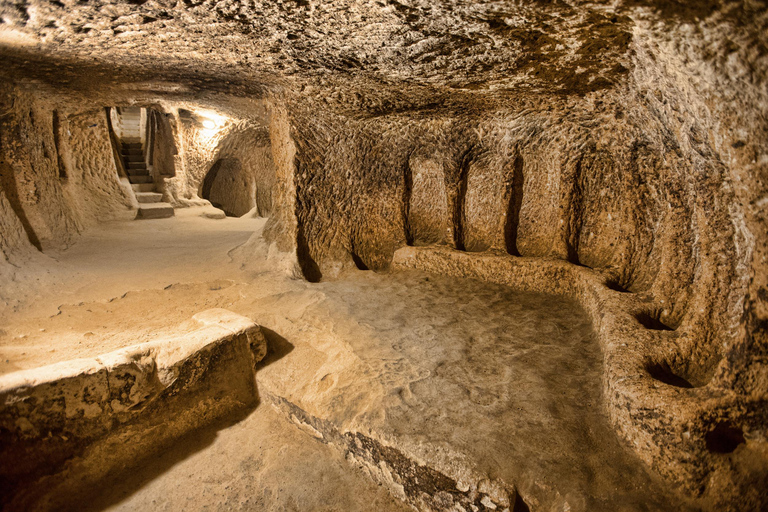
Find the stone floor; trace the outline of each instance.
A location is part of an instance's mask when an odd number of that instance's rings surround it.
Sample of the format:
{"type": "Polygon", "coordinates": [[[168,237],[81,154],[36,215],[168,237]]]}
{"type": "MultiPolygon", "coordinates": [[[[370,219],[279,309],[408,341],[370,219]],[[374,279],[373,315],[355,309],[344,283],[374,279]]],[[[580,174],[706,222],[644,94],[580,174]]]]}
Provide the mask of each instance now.
{"type": "Polygon", "coordinates": [[[82,497],[80,504],[126,510],[399,510],[403,507],[375,483],[389,480],[390,490],[416,504],[420,487],[404,485],[390,459],[371,466],[348,440],[356,435],[446,477],[457,489],[495,500],[488,507],[540,510],[678,510],[683,509],[616,437],[602,406],[601,387],[602,357],[584,313],[572,302],[539,294],[517,292],[502,286],[411,271],[384,273],[353,271],[335,281],[312,284],[292,277],[281,260],[257,237],[246,243],[251,233],[263,228],[263,219],[207,219],[190,209],[171,219],[112,223],[85,235],[72,249],[58,254],[38,292],[1,311],[5,324],[0,346],[5,371],[112,350],[170,332],[200,310],[219,306],[249,317],[264,327],[273,351],[269,363],[257,372],[257,386],[263,402],[247,418],[192,435],[170,452],[132,468],[120,482],[105,482],[101,495],[82,497]]]}
{"type": "Polygon", "coordinates": [[[293,347],[292,351],[258,374],[260,390],[281,398],[342,431],[362,432],[456,479],[460,486],[482,486],[484,478],[501,487],[516,488],[533,510],[675,510],[679,507],[615,436],[601,402],[601,354],[584,313],[572,302],[540,294],[515,292],[503,286],[413,272],[398,272],[385,275],[363,272],[314,287],[324,298],[303,310],[269,322],[293,347]]]}
{"type": "Polygon", "coordinates": [[[223,511],[275,511],[362,512],[372,511],[399,512],[409,509],[345,460],[342,453],[308,435],[269,405],[262,405],[244,420],[220,430],[213,428],[187,436],[184,442],[116,482],[103,486],[104,492],[82,497],[79,501],[84,510],[135,511],[169,511],[192,510],[223,511]]]}

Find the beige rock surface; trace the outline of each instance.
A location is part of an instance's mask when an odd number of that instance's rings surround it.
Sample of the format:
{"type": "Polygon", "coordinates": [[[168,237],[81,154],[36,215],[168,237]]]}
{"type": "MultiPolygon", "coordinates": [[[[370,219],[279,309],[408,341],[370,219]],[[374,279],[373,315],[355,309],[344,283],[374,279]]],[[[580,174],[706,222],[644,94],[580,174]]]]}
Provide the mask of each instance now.
{"type": "Polygon", "coordinates": [[[267,404],[263,404],[243,421],[215,432],[205,432],[187,440],[163,455],[150,461],[131,475],[103,488],[103,492],[86,494],[73,501],[78,504],[89,503],[83,510],[134,511],[139,510],[175,511],[188,510],[232,511],[270,511],[309,510],[327,512],[365,512],[369,511],[396,512],[411,510],[366,476],[364,468],[356,468],[345,460],[342,453],[310,436],[267,404]]]}
{"type": "Polygon", "coordinates": [[[238,295],[235,279],[245,279],[228,255],[228,251],[247,241],[255,229],[264,224],[262,219],[228,219],[224,221],[200,217],[205,208],[182,209],[173,221],[162,220],[145,223],[125,221],[103,224],[80,237],[74,247],[62,252],[52,252],[42,263],[46,266],[29,267],[16,272],[16,288],[3,288],[3,292],[16,291],[3,297],[7,304],[0,311],[3,326],[0,353],[0,373],[31,368],[59,361],[90,356],[175,333],[178,325],[204,309],[229,306],[238,295]]]}
{"type": "Polygon", "coordinates": [[[256,401],[254,371],[267,352],[266,341],[258,326],[246,318],[223,309],[209,309],[197,314],[173,337],[157,339],[90,358],[70,360],[0,376],[0,485],[2,510],[56,510],[69,505],[70,496],[97,485],[108,475],[117,473],[179,440],[189,433],[252,408],[256,401]]]}
{"type": "MultiPolygon", "coordinates": [[[[402,472],[403,464],[421,466],[464,505],[485,499],[500,505],[514,503],[517,498],[534,509],[567,505],[578,511],[598,508],[677,509],[673,496],[614,435],[599,385],[603,374],[600,351],[587,318],[573,302],[537,294],[515,292],[503,286],[413,272],[382,274],[352,271],[337,281],[312,285],[282,272],[261,238],[242,245],[248,234],[242,227],[259,228],[263,219],[203,219],[190,207],[179,217],[150,224],[126,221],[102,225],[59,256],[60,264],[83,269],[92,258],[103,263],[78,276],[83,285],[73,296],[92,296],[89,302],[59,307],[61,314],[34,319],[21,313],[8,316],[11,332],[40,321],[47,331],[28,341],[29,358],[18,363],[31,367],[54,358],[72,357],[161,334],[199,308],[223,307],[246,315],[265,327],[273,354],[257,374],[257,390],[261,399],[274,404],[313,438],[319,436],[337,450],[348,453],[397,495],[424,509],[440,510],[447,497],[428,487],[424,489],[402,472]],[[143,282],[127,281],[135,272],[128,246],[143,255],[151,252],[158,239],[175,240],[154,255],[133,264],[143,269],[143,282]],[[61,337],[61,353],[33,350],[61,337]],[[186,257],[187,266],[168,274],[169,262],[186,257]],[[194,276],[201,266],[218,261],[211,274],[194,276]],[[253,260],[254,241],[261,244],[261,257],[253,260]],[[108,300],[109,292],[118,294],[121,286],[132,291],[108,300]],[[73,352],[73,339],[90,340],[73,352]],[[358,434],[368,448],[361,450],[353,440],[358,434]],[[193,241],[198,261],[186,252],[193,241]],[[162,287],[178,278],[191,281],[162,287]]],[[[71,293],[65,285],[35,299],[39,306],[56,303],[71,293]]],[[[174,472],[158,476],[151,489],[176,486],[177,478],[186,483],[186,473],[174,472]]],[[[228,464],[216,450],[204,448],[198,456],[213,464],[228,464]]],[[[159,498],[156,490],[138,490],[127,503],[159,498]]],[[[234,427],[238,438],[253,435],[246,426],[263,420],[250,419],[234,427]]],[[[179,494],[163,498],[171,510],[178,506],[179,494]]],[[[184,462],[187,471],[200,472],[194,458],[184,462]]],[[[272,480],[266,469],[253,478],[272,480]]],[[[263,403],[252,414],[258,416],[267,404],[263,403]]],[[[232,493],[243,491],[233,483],[232,493]]]]}
{"type": "MultiPolygon", "coordinates": [[[[763,510],[768,503],[766,464],[768,412],[768,11],[764,0],[695,2],[645,0],[480,2],[407,0],[259,1],[220,0],[72,1],[0,1],[0,251],[0,290],[7,308],[34,317],[35,309],[54,306],[44,286],[73,282],[47,256],[73,243],[99,220],[120,219],[133,204],[110,161],[104,106],[143,106],[170,115],[167,132],[175,141],[174,174],[158,178],[163,195],[177,207],[204,204],[199,196],[215,162],[231,158],[224,174],[239,185],[216,192],[242,212],[249,203],[271,200],[272,212],[264,233],[272,247],[253,239],[236,252],[247,273],[227,278],[250,287],[270,271],[256,262],[269,253],[273,267],[321,286],[277,279],[277,290],[302,291],[284,301],[299,312],[309,308],[325,285],[354,269],[386,270],[406,246],[430,246],[421,267],[544,291],[573,289],[597,331],[603,369],[599,384],[616,433],[652,470],[701,507],[720,510],[763,510]],[[223,118],[222,129],[206,134],[204,119],[212,113],[223,118]],[[270,158],[251,130],[268,133],[270,158]]],[[[197,248],[191,242],[177,263],[164,266],[170,275],[184,275],[179,268],[197,248]]],[[[234,284],[212,302],[226,302],[239,287],[234,284]]],[[[71,303],[108,300],[93,288],[94,295],[71,303]]],[[[104,289],[120,289],[120,280],[104,279],[104,289]]],[[[210,274],[225,275],[230,269],[211,265],[210,274]]],[[[241,311],[255,316],[255,301],[241,311]]]]}

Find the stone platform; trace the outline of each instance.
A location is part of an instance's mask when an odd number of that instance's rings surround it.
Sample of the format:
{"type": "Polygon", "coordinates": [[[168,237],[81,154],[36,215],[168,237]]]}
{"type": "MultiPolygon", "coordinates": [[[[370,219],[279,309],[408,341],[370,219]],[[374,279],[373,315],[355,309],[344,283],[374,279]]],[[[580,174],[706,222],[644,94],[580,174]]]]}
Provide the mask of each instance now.
{"type": "Polygon", "coordinates": [[[222,309],[211,309],[195,315],[191,331],[177,337],[156,340],[91,358],[66,361],[48,366],[3,375],[0,379],[0,482],[3,510],[57,510],[66,506],[69,495],[80,493],[125,467],[133,465],[167,447],[187,433],[226,417],[245,413],[256,405],[254,366],[266,354],[266,343],[258,325],[246,318],[222,309]]]}

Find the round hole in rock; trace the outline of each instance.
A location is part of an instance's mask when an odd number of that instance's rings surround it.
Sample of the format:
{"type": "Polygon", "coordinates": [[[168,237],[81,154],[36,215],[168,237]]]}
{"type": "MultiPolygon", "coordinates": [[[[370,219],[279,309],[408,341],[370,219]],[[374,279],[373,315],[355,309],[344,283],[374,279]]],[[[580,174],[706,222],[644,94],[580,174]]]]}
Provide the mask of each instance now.
{"type": "Polygon", "coordinates": [[[685,378],[676,374],[666,362],[648,362],[646,365],[646,371],[656,380],[671,386],[682,388],[694,388],[695,386],[685,378]]]}
{"type": "Polygon", "coordinates": [[[667,325],[658,318],[659,314],[653,313],[641,312],[634,315],[635,319],[643,326],[648,329],[652,330],[667,331],[672,331],[675,329],[667,325]]]}
{"type": "Polygon", "coordinates": [[[623,293],[633,293],[620,284],[617,280],[609,280],[604,284],[611,290],[623,293]]]}
{"type": "Polygon", "coordinates": [[[705,436],[705,441],[707,449],[712,453],[728,454],[733,452],[740,444],[745,443],[745,440],[742,429],[734,426],[728,422],[720,422],[710,431],[705,436]]]}

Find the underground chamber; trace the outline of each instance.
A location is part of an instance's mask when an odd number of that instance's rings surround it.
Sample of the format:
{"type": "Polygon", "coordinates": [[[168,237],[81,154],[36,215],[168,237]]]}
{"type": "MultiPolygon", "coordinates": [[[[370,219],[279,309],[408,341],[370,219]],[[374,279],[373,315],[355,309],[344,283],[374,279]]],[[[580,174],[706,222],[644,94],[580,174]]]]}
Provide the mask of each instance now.
{"type": "Polygon", "coordinates": [[[417,510],[424,511],[763,510],[768,506],[766,442],[766,181],[766,8],[761,2],[696,5],[643,1],[600,6],[576,2],[237,2],[55,3],[0,4],[0,252],[0,506],[5,510],[417,510]]]}

